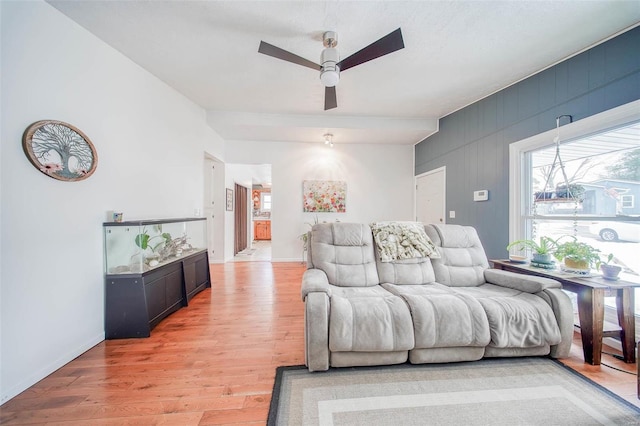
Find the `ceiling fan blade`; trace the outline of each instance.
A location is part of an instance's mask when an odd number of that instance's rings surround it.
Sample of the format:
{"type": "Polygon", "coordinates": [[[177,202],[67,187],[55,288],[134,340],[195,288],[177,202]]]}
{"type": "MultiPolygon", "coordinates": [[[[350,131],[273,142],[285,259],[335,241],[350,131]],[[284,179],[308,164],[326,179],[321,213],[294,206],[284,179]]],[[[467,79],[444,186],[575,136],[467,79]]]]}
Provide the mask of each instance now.
{"type": "Polygon", "coordinates": [[[317,71],[322,70],[320,65],[301,57],[280,48],[272,45],[261,40],[259,47],[258,52],[263,54],[300,65],[308,67],[317,71]]]}
{"type": "Polygon", "coordinates": [[[325,87],[325,104],[324,109],[325,111],[331,109],[336,108],[337,106],[336,88],[337,87],[334,86],[330,87],[325,87]]]}
{"type": "Polygon", "coordinates": [[[383,37],[357,52],[339,62],[340,71],[344,71],[355,66],[388,54],[400,49],[404,48],[404,44],[400,27],[398,29],[383,37]]]}

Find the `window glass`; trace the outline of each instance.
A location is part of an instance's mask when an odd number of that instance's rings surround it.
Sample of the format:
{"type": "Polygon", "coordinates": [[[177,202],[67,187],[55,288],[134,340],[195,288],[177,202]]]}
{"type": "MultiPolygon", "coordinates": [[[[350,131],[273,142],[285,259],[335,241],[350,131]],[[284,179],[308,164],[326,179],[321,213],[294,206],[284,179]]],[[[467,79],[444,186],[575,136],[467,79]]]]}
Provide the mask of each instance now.
{"type": "Polygon", "coordinates": [[[633,209],[634,207],[634,196],[632,195],[621,195],[621,205],[623,209],[633,209]]]}
{"type": "Polygon", "coordinates": [[[261,210],[266,212],[270,212],[271,210],[272,203],[271,202],[271,195],[270,193],[262,192],[261,195],[261,206],[262,206],[261,210]]]}
{"type": "Polygon", "coordinates": [[[640,207],[634,201],[636,196],[640,195],[640,121],[561,143],[558,148],[553,142],[546,147],[524,153],[525,174],[523,194],[526,214],[524,220],[526,237],[538,239],[541,235],[556,239],[569,234],[600,250],[605,257],[611,252],[614,256],[614,262],[623,267],[622,279],[640,282],[640,207]]]}

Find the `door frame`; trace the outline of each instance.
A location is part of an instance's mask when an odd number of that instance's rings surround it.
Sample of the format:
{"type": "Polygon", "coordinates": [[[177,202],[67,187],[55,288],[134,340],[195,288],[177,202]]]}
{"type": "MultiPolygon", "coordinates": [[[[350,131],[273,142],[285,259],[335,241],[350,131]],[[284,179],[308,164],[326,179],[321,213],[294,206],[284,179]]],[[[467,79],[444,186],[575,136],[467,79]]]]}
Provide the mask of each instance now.
{"type": "Polygon", "coordinates": [[[442,190],[443,198],[443,210],[442,212],[443,224],[447,222],[446,209],[446,166],[442,166],[435,169],[433,169],[415,176],[414,177],[414,217],[417,222],[418,218],[417,216],[418,200],[418,179],[429,175],[442,172],[443,180],[442,190]]]}

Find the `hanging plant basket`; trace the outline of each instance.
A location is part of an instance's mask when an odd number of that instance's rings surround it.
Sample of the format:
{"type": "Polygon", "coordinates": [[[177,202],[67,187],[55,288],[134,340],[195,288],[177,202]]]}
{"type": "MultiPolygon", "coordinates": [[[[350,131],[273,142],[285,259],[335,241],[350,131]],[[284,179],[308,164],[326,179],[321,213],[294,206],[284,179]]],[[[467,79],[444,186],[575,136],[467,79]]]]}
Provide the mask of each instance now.
{"type": "Polygon", "coordinates": [[[555,194],[557,198],[568,199],[575,201],[583,201],[585,192],[585,188],[581,185],[577,184],[571,184],[567,185],[560,185],[556,186],[555,194]]]}

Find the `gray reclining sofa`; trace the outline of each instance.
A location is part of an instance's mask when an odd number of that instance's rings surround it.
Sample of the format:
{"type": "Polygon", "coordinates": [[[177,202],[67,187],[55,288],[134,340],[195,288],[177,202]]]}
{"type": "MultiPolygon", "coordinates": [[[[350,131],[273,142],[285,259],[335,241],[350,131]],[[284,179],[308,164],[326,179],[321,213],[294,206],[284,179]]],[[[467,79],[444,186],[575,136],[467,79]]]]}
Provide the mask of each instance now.
{"type": "Polygon", "coordinates": [[[322,223],[313,226],[308,239],[308,268],[304,273],[301,290],[305,306],[305,361],[309,371],[322,371],[332,367],[364,366],[405,363],[436,363],[478,360],[484,357],[545,356],[560,358],[568,356],[573,336],[573,312],[570,300],[557,281],[491,269],[476,231],[471,227],[455,225],[424,225],[414,223],[434,246],[430,257],[416,257],[382,261],[370,225],[350,223],[322,223]]]}

